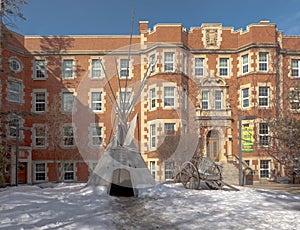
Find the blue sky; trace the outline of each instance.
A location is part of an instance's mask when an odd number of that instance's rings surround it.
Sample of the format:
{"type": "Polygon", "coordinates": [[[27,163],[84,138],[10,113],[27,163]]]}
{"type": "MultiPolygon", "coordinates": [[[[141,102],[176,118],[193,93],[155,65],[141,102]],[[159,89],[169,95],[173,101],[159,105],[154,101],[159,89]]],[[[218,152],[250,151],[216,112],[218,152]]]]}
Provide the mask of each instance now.
{"type": "Polygon", "coordinates": [[[222,23],[224,27],[232,27],[236,30],[243,28],[250,24],[256,23],[261,20],[270,20],[271,23],[277,24],[279,30],[283,31],[285,35],[300,35],[300,0],[189,0],[28,0],[28,5],[23,7],[23,12],[26,18],[25,21],[18,20],[16,23],[19,28],[13,29],[24,35],[117,35],[130,34],[132,11],[134,8],[134,34],[137,34],[138,21],[143,20],[148,20],[151,27],[159,23],[182,23],[186,28],[195,27],[199,27],[203,23],[222,23]]]}

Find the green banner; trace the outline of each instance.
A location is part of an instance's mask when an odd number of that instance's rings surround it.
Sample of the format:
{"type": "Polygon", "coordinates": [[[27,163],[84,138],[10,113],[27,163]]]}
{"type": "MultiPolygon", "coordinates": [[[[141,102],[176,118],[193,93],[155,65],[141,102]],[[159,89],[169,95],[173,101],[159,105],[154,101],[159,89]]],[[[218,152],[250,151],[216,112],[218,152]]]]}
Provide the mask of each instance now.
{"type": "Polygon", "coordinates": [[[254,150],[254,127],[252,126],[246,126],[242,127],[242,151],[245,152],[253,152],[254,150]]]}

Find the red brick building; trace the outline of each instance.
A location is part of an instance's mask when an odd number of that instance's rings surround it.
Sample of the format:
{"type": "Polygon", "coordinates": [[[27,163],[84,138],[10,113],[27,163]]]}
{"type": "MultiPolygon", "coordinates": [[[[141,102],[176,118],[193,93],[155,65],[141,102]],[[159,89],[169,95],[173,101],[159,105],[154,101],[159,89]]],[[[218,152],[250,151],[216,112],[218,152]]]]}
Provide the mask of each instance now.
{"type": "MultiPolygon", "coordinates": [[[[274,167],[273,159],[262,148],[267,145],[269,132],[265,119],[275,117],[280,113],[287,112],[299,118],[300,106],[299,100],[292,108],[288,96],[290,91],[300,85],[300,37],[283,35],[274,24],[264,21],[248,26],[245,31],[222,27],[222,24],[205,24],[188,30],[179,24],[159,24],[149,29],[147,21],[140,21],[138,35],[127,36],[24,36],[10,31],[2,47],[1,97],[2,127],[2,142],[9,157],[9,162],[6,173],[8,183],[16,184],[16,126],[19,125],[19,160],[18,179],[19,183],[37,183],[51,181],[87,181],[92,169],[112,137],[116,126],[116,114],[114,108],[116,99],[112,93],[128,103],[140,94],[134,109],[138,115],[135,133],[136,142],[146,163],[157,181],[161,181],[171,177],[167,162],[160,161],[157,152],[159,137],[163,135],[171,135],[175,132],[188,133],[192,131],[204,141],[202,153],[227,166],[227,173],[238,170],[234,165],[238,162],[239,148],[239,126],[250,133],[250,142],[243,142],[242,148],[244,164],[248,164],[253,171],[253,182],[268,180],[274,167]],[[140,93],[138,83],[149,74],[147,85],[140,93]]],[[[238,183],[238,176],[230,180],[234,183],[238,183]]]]}

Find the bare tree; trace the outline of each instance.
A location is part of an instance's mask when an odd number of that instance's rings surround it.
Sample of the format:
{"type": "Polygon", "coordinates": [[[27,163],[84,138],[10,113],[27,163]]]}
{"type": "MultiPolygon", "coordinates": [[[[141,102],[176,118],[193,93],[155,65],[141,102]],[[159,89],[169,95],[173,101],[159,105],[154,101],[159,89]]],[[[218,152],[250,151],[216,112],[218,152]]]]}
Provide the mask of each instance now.
{"type": "Polygon", "coordinates": [[[64,173],[64,166],[69,162],[75,159],[77,156],[72,149],[63,149],[62,147],[63,145],[70,146],[75,146],[74,129],[70,126],[64,128],[64,124],[71,123],[71,115],[62,113],[61,110],[62,106],[60,101],[59,95],[52,95],[51,102],[49,107],[49,111],[45,114],[44,119],[44,123],[47,124],[46,129],[47,134],[48,154],[52,154],[54,159],[55,169],[56,181],[59,182],[63,180],[64,173]]]}
{"type": "Polygon", "coordinates": [[[4,187],[5,185],[5,170],[7,161],[7,157],[5,153],[4,148],[1,144],[0,146],[0,187],[4,187]]]}
{"type": "Polygon", "coordinates": [[[0,46],[0,66],[2,70],[2,52],[3,46],[5,46],[9,39],[12,35],[10,31],[6,28],[15,28],[16,26],[15,21],[18,19],[26,20],[22,12],[22,7],[27,4],[27,0],[0,0],[0,41],[1,39],[0,46]]]}
{"type": "Polygon", "coordinates": [[[22,12],[22,7],[27,4],[27,1],[25,0],[2,0],[0,1],[1,5],[1,11],[2,21],[5,26],[12,27],[16,27],[15,23],[13,22],[17,19],[20,19],[25,20],[25,18],[22,12]]]}
{"type": "Polygon", "coordinates": [[[270,130],[270,136],[268,141],[269,145],[265,147],[268,154],[276,161],[281,165],[285,167],[285,174],[289,175],[296,174],[300,173],[299,167],[300,168],[299,160],[300,158],[300,120],[295,118],[295,117],[285,114],[275,119],[268,119],[267,123],[270,130]]]}

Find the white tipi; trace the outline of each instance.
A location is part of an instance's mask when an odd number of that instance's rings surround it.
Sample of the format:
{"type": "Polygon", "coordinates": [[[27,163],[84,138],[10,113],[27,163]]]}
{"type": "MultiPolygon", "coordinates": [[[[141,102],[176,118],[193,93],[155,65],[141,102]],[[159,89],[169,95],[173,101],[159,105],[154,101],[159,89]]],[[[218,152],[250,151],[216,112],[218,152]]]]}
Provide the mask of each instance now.
{"type": "MultiPolygon", "coordinates": [[[[137,93],[136,93],[129,106],[126,103],[127,80],[128,76],[126,78],[126,84],[124,98],[120,97],[119,100],[119,104],[115,102],[117,117],[118,115],[118,126],[117,131],[105,151],[94,170],[92,175],[89,180],[88,184],[107,186],[108,190],[108,194],[118,196],[138,196],[138,187],[153,186],[155,182],[140,153],[133,140],[137,119],[137,113],[130,122],[128,122],[129,118],[138,99],[146,83],[148,75],[148,69],[140,85],[137,93]]],[[[112,94],[115,96],[111,86],[109,85],[112,94]]],[[[121,90],[119,87],[119,95],[121,95],[121,90]]],[[[107,84],[110,84],[109,80],[107,84]]]]}

